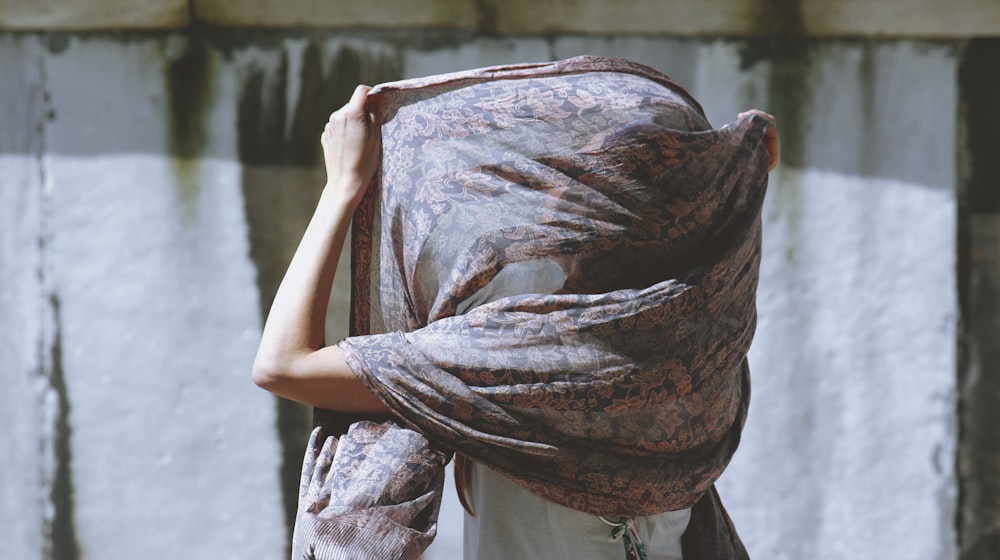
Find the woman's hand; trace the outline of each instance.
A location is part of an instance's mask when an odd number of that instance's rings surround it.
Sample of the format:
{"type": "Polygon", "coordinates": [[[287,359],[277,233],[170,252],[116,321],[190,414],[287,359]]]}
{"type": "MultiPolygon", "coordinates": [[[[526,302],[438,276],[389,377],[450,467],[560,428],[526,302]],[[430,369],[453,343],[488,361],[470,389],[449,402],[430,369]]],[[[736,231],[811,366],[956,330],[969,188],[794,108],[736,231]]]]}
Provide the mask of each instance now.
{"type": "Polygon", "coordinates": [[[759,115],[771,122],[766,131],[763,140],[768,152],[770,160],[768,170],[770,172],[778,165],[780,158],[780,138],[776,120],[772,115],[756,109],[752,109],[737,115],[740,119],[749,117],[752,115],[759,115]]]}
{"type": "Polygon", "coordinates": [[[367,110],[365,100],[370,87],[359,84],[349,102],[331,115],[324,129],[321,138],[327,175],[327,189],[347,197],[352,209],[356,206],[378,168],[381,158],[381,140],[380,125],[367,110]]]}

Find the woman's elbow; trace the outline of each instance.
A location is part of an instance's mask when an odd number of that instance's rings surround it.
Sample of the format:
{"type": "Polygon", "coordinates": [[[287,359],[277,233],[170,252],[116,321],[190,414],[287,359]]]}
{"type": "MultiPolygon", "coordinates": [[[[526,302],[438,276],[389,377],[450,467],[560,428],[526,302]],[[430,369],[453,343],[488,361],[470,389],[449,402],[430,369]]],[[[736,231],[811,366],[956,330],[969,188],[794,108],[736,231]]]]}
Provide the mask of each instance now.
{"type": "Polygon", "coordinates": [[[287,368],[283,367],[278,362],[263,360],[259,356],[254,362],[251,373],[251,377],[254,383],[259,387],[268,391],[273,392],[282,384],[283,380],[287,378],[287,368]]]}

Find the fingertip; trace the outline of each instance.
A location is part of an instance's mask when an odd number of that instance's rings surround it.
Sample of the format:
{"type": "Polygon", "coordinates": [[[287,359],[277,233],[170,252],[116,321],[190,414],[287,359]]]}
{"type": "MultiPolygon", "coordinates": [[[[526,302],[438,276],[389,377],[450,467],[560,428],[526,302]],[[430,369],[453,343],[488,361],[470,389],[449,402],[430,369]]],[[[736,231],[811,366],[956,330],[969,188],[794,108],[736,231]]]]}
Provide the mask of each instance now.
{"type": "Polygon", "coordinates": [[[776,120],[774,116],[758,109],[749,109],[749,110],[742,112],[737,115],[738,120],[748,119],[752,122],[758,122],[762,121],[770,127],[776,126],[776,120]]]}
{"type": "Polygon", "coordinates": [[[364,100],[367,94],[371,89],[371,87],[363,84],[356,86],[350,102],[359,106],[364,106],[364,100]]]}

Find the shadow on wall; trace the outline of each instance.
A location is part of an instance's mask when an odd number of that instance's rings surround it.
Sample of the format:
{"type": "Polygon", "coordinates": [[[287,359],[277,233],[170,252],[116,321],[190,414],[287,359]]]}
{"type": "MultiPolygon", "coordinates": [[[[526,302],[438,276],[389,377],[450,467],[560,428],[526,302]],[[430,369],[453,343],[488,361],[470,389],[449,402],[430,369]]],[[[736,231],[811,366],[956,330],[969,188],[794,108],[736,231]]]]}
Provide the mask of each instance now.
{"type": "MultiPolygon", "coordinates": [[[[243,82],[238,103],[238,146],[242,172],[241,181],[249,234],[250,256],[256,268],[261,310],[266,315],[281,279],[315,206],[325,181],[319,137],[330,114],[348,100],[358,84],[371,84],[401,79],[401,62],[393,55],[361,53],[344,44],[332,53],[325,53],[317,43],[309,43],[304,52],[299,77],[289,76],[288,52],[284,50],[268,54],[278,58],[265,65],[252,65],[243,82]],[[299,95],[289,116],[286,94],[291,80],[298,81],[299,95]],[[299,184],[289,185],[298,176],[299,184]]],[[[289,535],[295,519],[302,455],[312,422],[308,407],[276,397],[278,432],[282,448],[281,479],[284,508],[289,535]]],[[[335,290],[333,304],[345,310],[349,289],[335,290]]],[[[336,277],[344,282],[348,277],[346,271],[336,277]]],[[[195,69],[207,66],[194,63],[195,69]]],[[[349,263],[351,259],[341,259],[341,263],[349,263]]]]}

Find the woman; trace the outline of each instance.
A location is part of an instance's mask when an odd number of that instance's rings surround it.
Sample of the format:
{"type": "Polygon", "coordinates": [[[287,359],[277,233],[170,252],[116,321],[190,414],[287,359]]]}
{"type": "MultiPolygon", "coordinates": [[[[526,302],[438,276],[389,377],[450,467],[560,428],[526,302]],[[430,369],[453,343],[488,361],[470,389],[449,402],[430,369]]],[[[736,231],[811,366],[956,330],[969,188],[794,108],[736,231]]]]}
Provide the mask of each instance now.
{"type": "MultiPolygon", "coordinates": [[[[682,499],[669,494],[647,513],[640,493],[622,505],[606,496],[591,500],[596,483],[584,489],[576,488],[574,476],[578,479],[593,479],[593,475],[564,475],[552,471],[550,479],[531,480],[532,475],[517,470],[544,471],[546,470],[567,471],[568,465],[579,466],[582,455],[576,454],[572,461],[550,460],[548,456],[538,464],[518,461],[531,453],[545,455],[550,450],[540,451],[530,446],[541,443],[558,446],[558,430],[538,434],[537,440],[507,444],[511,433],[520,434],[531,428],[531,410],[557,407],[549,394],[548,400],[530,406],[513,404],[510,387],[524,386],[523,378],[489,397],[471,396],[470,417],[476,416],[476,410],[496,411],[496,415],[517,414],[517,428],[508,434],[507,427],[497,427],[497,422],[479,425],[474,420],[464,419],[460,428],[434,419],[433,427],[442,426],[439,432],[421,420],[439,413],[461,416],[461,412],[446,410],[447,406],[424,409],[423,404],[406,402],[405,396],[397,400],[393,391],[399,392],[399,386],[387,388],[380,385],[378,371],[386,371],[372,366],[378,359],[369,357],[385,355],[384,346],[377,350],[358,349],[350,344],[327,346],[325,343],[325,314],[334,274],[352,217],[382,163],[382,120],[388,112],[397,122],[408,118],[394,106],[390,112],[384,106],[393,104],[391,87],[377,100],[382,104],[374,109],[366,101],[370,99],[368,86],[358,86],[348,104],[331,115],[322,136],[327,183],[312,220],[311,220],[278,291],[264,328],[252,378],[260,386],[275,394],[322,409],[354,414],[391,414],[422,431],[427,431],[431,442],[462,453],[469,453],[473,460],[462,462],[465,472],[459,479],[469,484],[463,492],[476,516],[466,518],[466,557],[478,559],[527,558],[622,558],[624,553],[629,557],[670,558],[682,557],[681,537],[692,517],[692,503],[704,503],[702,498],[735,447],[742,418],[730,420],[736,428],[725,425],[713,442],[727,448],[719,452],[722,457],[692,477],[700,477],[698,489],[684,490],[690,494],[682,499]],[[465,442],[479,437],[475,435],[497,427],[496,433],[486,434],[481,439],[486,443],[470,442],[466,449],[465,442]],[[472,426],[468,431],[449,439],[450,433],[472,426]],[[663,512],[663,503],[683,506],[663,512]],[[521,454],[509,459],[507,452],[511,447],[521,454]],[[564,484],[571,487],[568,491],[550,489],[564,484]],[[615,515],[604,515],[599,513],[612,511],[615,515]],[[410,406],[416,419],[410,417],[410,406]]],[[[512,215],[529,216],[527,224],[506,225],[504,243],[514,239],[508,233],[528,225],[531,241],[523,243],[533,253],[531,258],[511,257],[502,266],[485,267],[491,271],[488,281],[467,279],[461,288],[448,292],[452,297],[443,297],[439,292],[447,292],[441,279],[444,275],[426,262],[433,264],[432,252],[426,248],[434,245],[433,237],[445,229],[442,217],[436,225],[427,229],[421,241],[419,259],[412,259],[412,266],[401,265],[409,281],[406,306],[423,310],[405,322],[404,330],[417,332],[438,322],[474,310],[490,309],[500,314],[510,311],[509,316],[520,319],[529,303],[520,300],[508,310],[496,302],[506,302],[522,294],[580,294],[594,309],[610,309],[613,313],[622,307],[617,303],[614,306],[603,305],[594,294],[636,292],[652,284],[660,285],[666,269],[689,284],[711,277],[703,264],[691,264],[691,255],[699,255],[720,244],[727,236],[754,237],[733,224],[740,221],[722,214],[732,211],[733,204],[718,204],[715,221],[706,237],[675,255],[657,244],[658,258],[673,254],[670,266],[653,266],[652,277],[643,279],[628,276],[643,276],[641,267],[635,275],[627,273],[623,277],[604,284],[589,271],[601,270],[601,254],[636,251],[638,261],[643,261],[643,243],[617,247],[609,245],[602,250],[580,245],[573,236],[589,226],[589,221],[566,223],[582,213],[615,213],[607,209],[609,203],[629,205],[618,198],[622,191],[619,187],[631,189],[637,177],[646,177],[648,169],[632,172],[631,175],[617,171],[621,158],[641,160],[646,152],[632,150],[633,147],[648,148],[651,145],[661,153],[686,147],[698,155],[715,150],[711,158],[704,158],[713,162],[718,160],[717,142],[714,137],[708,139],[699,106],[685,93],[666,79],[652,74],[642,66],[602,59],[575,59],[556,64],[556,69],[546,75],[533,66],[492,69],[484,74],[492,81],[499,74],[512,73],[510,77],[527,80],[509,99],[501,95],[493,97],[501,102],[479,99],[464,106],[464,120],[475,112],[476,127],[508,133],[523,126],[535,126],[539,131],[533,138],[542,138],[544,144],[559,143],[553,139],[567,129],[580,129],[580,121],[598,122],[582,116],[600,103],[593,97],[608,89],[607,84],[579,84],[578,95],[567,97],[567,102],[539,104],[538,99],[550,99],[549,91],[562,92],[561,86],[540,91],[534,81],[541,74],[561,80],[563,76],[579,76],[582,72],[601,72],[596,77],[613,70],[627,77],[608,97],[611,100],[604,113],[599,113],[601,124],[608,120],[604,117],[619,109],[617,98],[640,76],[643,80],[652,75],[657,88],[667,85],[674,89],[676,95],[665,93],[666,97],[691,110],[682,114],[688,121],[699,121],[690,127],[691,132],[683,130],[678,144],[674,129],[688,127],[687,121],[663,124],[671,118],[656,102],[650,103],[647,95],[638,104],[653,112],[647,127],[607,125],[610,132],[605,137],[603,130],[581,136],[588,142],[585,146],[576,137],[566,141],[573,145],[572,153],[531,154],[518,164],[480,162],[455,171],[452,168],[442,173],[431,188],[446,190],[457,189],[455,199],[469,201],[469,192],[480,188],[477,181],[489,182],[500,176],[503,180],[500,188],[489,190],[490,203],[509,199],[508,185],[530,185],[529,192],[518,194],[533,201],[530,204],[515,201],[510,211],[512,215]],[[599,201],[589,209],[580,210],[581,202],[573,200],[569,207],[564,201],[574,198],[574,185],[604,184],[605,179],[623,179],[611,191],[600,194],[599,201]],[[557,240],[547,244],[537,241],[540,230],[532,229],[535,221],[559,225],[544,231],[544,235],[557,240]],[[687,268],[702,270],[689,278],[675,271],[681,262],[687,268]],[[552,186],[567,177],[573,177],[572,184],[555,195],[551,193],[559,189],[552,186]],[[478,291],[469,296],[465,285],[478,285],[478,291]],[[534,213],[536,205],[547,208],[543,214],[534,213]],[[477,112],[481,108],[488,117],[480,120],[477,112]],[[543,169],[532,167],[535,163],[543,163],[543,169]],[[671,136],[663,136],[663,130],[671,130],[671,136]],[[553,184],[539,178],[551,177],[553,184]],[[596,178],[601,172],[609,177],[596,178]],[[516,208],[518,204],[532,208],[516,208]],[[531,92],[523,97],[519,92],[531,92]],[[579,109],[574,117],[572,109],[579,109]],[[551,169],[559,172],[551,176],[551,169]],[[581,153],[586,161],[578,159],[581,153]],[[453,293],[462,293],[461,299],[453,293]]],[[[483,356],[492,350],[478,345],[481,341],[468,341],[479,349],[479,353],[470,358],[484,363],[490,361],[491,366],[473,365],[450,356],[435,362],[445,373],[438,376],[448,378],[454,373],[474,391],[480,391],[486,383],[483,379],[493,379],[496,371],[508,373],[515,367],[509,364],[498,367],[493,356],[487,361],[483,356]]],[[[411,120],[427,130],[429,120],[435,120],[442,133],[435,132],[426,137],[436,139],[442,137],[457,138],[461,145],[447,144],[443,148],[430,140],[419,145],[434,157],[447,161],[462,158],[465,149],[479,150],[480,145],[470,142],[467,129],[452,126],[454,122],[438,122],[440,119],[430,119],[427,108],[411,120]]],[[[778,161],[778,130],[773,126],[773,118],[756,110],[739,115],[740,127],[762,133],[758,140],[767,153],[767,171],[773,169],[778,161]]],[[[602,339],[595,342],[589,334],[586,338],[573,338],[579,329],[572,334],[562,333],[552,339],[566,347],[578,348],[591,345],[603,351],[608,347],[602,339]]],[[[742,399],[745,414],[746,386],[740,395],[740,371],[745,379],[745,357],[736,353],[731,364],[737,399],[742,399]]],[[[483,74],[457,79],[453,75],[440,83],[421,84],[420,87],[445,87],[456,83],[465,88],[469,83],[479,84],[483,74]]],[[[667,296],[654,294],[648,297],[658,300],[648,308],[660,310],[661,300],[672,306],[684,291],[671,288],[667,296]]],[[[752,333],[752,317],[745,310],[739,345],[749,345],[748,330],[752,333]]],[[[764,191],[744,197],[755,202],[747,203],[745,212],[752,219],[764,191]]],[[[574,367],[587,363],[605,363],[608,358],[602,354],[588,354],[589,357],[577,358],[574,367]]],[[[511,354],[524,351],[520,342],[526,336],[523,331],[508,344],[511,354]]],[[[454,200],[437,200],[429,206],[442,215],[454,213],[452,210],[440,211],[442,204],[456,204],[454,200]]],[[[407,219],[404,215],[396,227],[401,236],[411,235],[415,228],[404,227],[407,219]]],[[[713,505],[714,518],[728,522],[720,505],[713,505]]],[[[648,398],[640,405],[618,404],[602,408],[601,414],[616,407],[648,406],[648,398]]],[[[691,546],[683,546],[685,559],[702,554],[691,546]]],[[[566,453],[571,455],[591,443],[567,443],[566,447],[575,447],[566,453]]],[[[619,227],[619,215],[609,218],[600,215],[602,225],[605,221],[619,227]]],[[[638,372],[641,368],[627,362],[621,372],[638,372]]],[[[495,229],[474,237],[478,247],[495,229]]],[[[621,237],[620,229],[611,228],[610,243],[621,237]]],[[[543,353],[550,355],[560,350],[548,342],[543,353]]],[[[482,340],[503,339],[496,329],[482,340]]],[[[640,207],[627,212],[628,221],[643,211],[640,207]]],[[[751,281],[742,290],[741,301],[752,291],[751,281]]],[[[611,358],[608,369],[621,368],[618,358],[611,358]]],[[[601,453],[617,457],[631,453],[627,450],[601,453]]],[[[696,515],[697,531],[703,531],[704,517],[696,515]]],[[[532,140],[518,131],[518,142],[530,144],[532,140]]],[[[587,243],[595,243],[595,246],[602,246],[600,239],[595,242],[590,232],[586,234],[587,243]]],[[[704,164],[689,171],[705,176],[704,164]]],[[[438,336],[437,351],[449,345],[438,336]]],[[[541,314],[552,312],[552,302],[546,304],[541,314]]],[[[463,268],[449,269],[450,275],[461,274],[463,268]]],[[[673,366],[656,366],[655,371],[666,371],[673,366]]],[[[734,532],[734,549],[742,549],[734,532]]],[[[540,368],[536,362],[525,368],[533,371],[540,368]]],[[[637,186],[636,196],[649,194],[637,186]]],[[[715,499],[714,488],[709,492],[709,502],[715,499]]],[[[399,260],[406,261],[405,251],[400,251],[399,260]]],[[[467,324],[455,333],[469,332],[467,324]]],[[[677,230],[694,231],[696,228],[685,226],[677,230]]],[[[671,210],[674,220],[682,210],[671,210]]],[[[480,215],[483,222],[497,218],[480,215]]],[[[417,105],[428,96],[417,96],[417,105]]],[[[742,243],[755,252],[753,243],[742,243]]],[[[391,159],[398,147],[385,156],[391,159]]],[[[664,232],[657,221],[655,231],[664,232]]],[[[642,442],[655,448],[656,442],[642,442]]],[[[743,144],[727,144],[726,149],[743,144]]],[[[595,325],[594,331],[600,330],[602,323],[595,325]]],[[[417,366],[401,365],[404,370],[417,366]]],[[[558,374],[567,368],[552,370],[558,374]]],[[[677,409],[686,415],[689,409],[677,409]]],[[[603,421],[604,415],[592,417],[603,421]]],[[[456,98],[450,107],[461,102],[456,98]]],[[[617,272],[608,272],[607,276],[615,276],[617,272]]],[[[401,338],[403,345],[411,342],[401,338]]],[[[453,240],[437,241],[450,244],[453,240]]],[[[614,380],[623,376],[615,373],[614,380]]],[[[502,223],[510,221],[505,215],[502,223]]],[[[718,334],[705,338],[719,338],[718,334]]],[[[559,314],[569,308],[560,308],[559,314]]],[[[610,412],[612,418],[619,413],[610,412]]]]}

